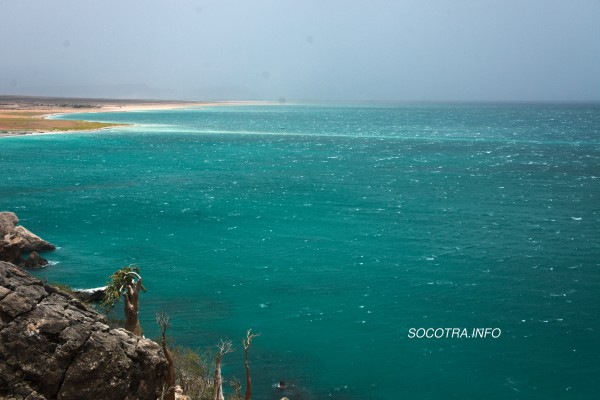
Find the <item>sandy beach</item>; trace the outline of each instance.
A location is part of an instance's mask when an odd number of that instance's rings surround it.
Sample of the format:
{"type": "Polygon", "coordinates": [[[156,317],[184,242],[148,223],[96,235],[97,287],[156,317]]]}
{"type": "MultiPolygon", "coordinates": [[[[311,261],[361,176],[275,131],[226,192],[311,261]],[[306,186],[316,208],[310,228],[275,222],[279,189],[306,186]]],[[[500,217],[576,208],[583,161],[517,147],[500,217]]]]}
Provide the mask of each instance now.
{"type": "Polygon", "coordinates": [[[121,125],[117,124],[72,120],[64,120],[48,119],[49,116],[61,114],[108,112],[117,112],[162,110],[194,107],[254,104],[257,102],[246,102],[240,101],[228,102],[176,101],[146,100],[89,99],[81,98],[60,98],[16,96],[0,96],[0,137],[37,134],[48,134],[63,133],[71,131],[95,131],[112,128],[121,125]]]}

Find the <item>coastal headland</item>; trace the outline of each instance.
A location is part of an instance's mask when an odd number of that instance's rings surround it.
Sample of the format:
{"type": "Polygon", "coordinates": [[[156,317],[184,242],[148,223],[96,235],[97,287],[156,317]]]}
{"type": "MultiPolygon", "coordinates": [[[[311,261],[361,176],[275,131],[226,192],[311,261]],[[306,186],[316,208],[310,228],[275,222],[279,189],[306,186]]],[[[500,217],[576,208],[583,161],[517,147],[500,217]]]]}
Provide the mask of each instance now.
{"type": "Polygon", "coordinates": [[[47,117],[58,114],[130,111],[159,110],[206,106],[248,104],[248,102],[216,102],[194,101],[141,100],[70,98],[37,97],[0,95],[0,137],[32,134],[59,133],[73,131],[94,131],[119,126],[121,124],[106,123],[77,120],[66,120],[48,119],[47,117]]]}

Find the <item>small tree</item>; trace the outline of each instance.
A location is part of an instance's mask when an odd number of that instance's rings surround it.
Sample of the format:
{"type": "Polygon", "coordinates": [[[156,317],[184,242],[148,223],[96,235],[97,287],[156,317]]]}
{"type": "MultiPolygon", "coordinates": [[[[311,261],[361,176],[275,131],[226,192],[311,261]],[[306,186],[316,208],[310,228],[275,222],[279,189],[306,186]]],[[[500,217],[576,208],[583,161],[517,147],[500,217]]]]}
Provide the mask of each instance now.
{"type": "Polygon", "coordinates": [[[216,356],[215,371],[215,377],[213,383],[213,400],[224,400],[223,387],[222,388],[223,381],[221,373],[221,361],[223,356],[229,353],[233,352],[232,342],[230,340],[226,341],[221,340],[221,341],[217,347],[218,352],[216,356]]]}
{"type": "Polygon", "coordinates": [[[156,314],[156,320],[160,327],[161,331],[161,342],[164,353],[168,363],[168,370],[166,379],[165,383],[166,387],[166,392],[162,399],[167,400],[175,400],[175,380],[174,361],[170,351],[167,346],[166,339],[166,331],[169,326],[170,318],[164,311],[160,311],[162,312],[156,314]]]}
{"type": "Polygon", "coordinates": [[[123,295],[124,297],[125,329],[138,336],[142,336],[142,331],[140,326],[138,317],[139,307],[139,295],[141,291],[146,291],[142,284],[142,278],[139,274],[139,268],[135,265],[130,265],[120,269],[112,274],[106,288],[101,304],[106,312],[110,311],[123,295]]]}
{"type": "Polygon", "coordinates": [[[241,384],[239,380],[235,377],[233,377],[228,382],[234,393],[228,397],[228,400],[242,400],[241,389],[241,384]]]}
{"type": "Polygon", "coordinates": [[[181,387],[184,393],[194,400],[211,400],[213,391],[213,382],[214,372],[212,369],[210,360],[214,360],[214,356],[208,351],[202,355],[190,349],[180,347],[172,349],[171,353],[174,359],[176,381],[181,387]]]}
{"type": "Polygon", "coordinates": [[[248,354],[250,346],[252,341],[255,337],[260,336],[260,333],[256,334],[253,334],[251,329],[248,329],[246,338],[241,341],[244,347],[245,353],[245,357],[246,379],[246,383],[245,400],[251,400],[251,394],[252,388],[250,371],[248,354]]]}

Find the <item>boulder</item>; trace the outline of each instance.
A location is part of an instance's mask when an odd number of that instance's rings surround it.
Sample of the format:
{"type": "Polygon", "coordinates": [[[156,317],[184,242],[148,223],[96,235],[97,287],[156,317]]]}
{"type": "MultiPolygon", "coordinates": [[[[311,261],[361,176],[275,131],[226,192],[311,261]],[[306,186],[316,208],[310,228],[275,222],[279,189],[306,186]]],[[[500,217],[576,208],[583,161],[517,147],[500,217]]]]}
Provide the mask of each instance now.
{"type": "Polygon", "coordinates": [[[12,264],[0,261],[0,397],[38,399],[84,400],[121,399],[155,400],[160,397],[168,366],[167,361],[159,345],[147,339],[137,337],[122,329],[110,329],[104,316],[86,307],[83,303],[66,293],[35,278],[12,264]]]}
{"type": "Polygon", "coordinates": [[[44,258],[39,255],[36,251],[32,251],[24,262],[24,266],[30,268],[40,268],[48,264],[48,261],[44,258]]]}

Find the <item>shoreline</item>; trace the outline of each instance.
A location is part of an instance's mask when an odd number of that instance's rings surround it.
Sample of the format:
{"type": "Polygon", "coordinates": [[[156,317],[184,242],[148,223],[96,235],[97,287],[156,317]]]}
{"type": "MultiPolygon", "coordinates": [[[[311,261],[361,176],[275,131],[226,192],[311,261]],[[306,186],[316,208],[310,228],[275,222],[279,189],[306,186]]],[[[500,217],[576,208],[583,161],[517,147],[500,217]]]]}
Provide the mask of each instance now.
{"type": "Polygon", "coordinates": [[[84,120],[63,120],[50,118],[61,115],[101,113],[110,112],[125,112],[154,111],[193,108],[223,106],[260,105],[276,104],[274,102],[258,101],[191,101],[145,100],[93,99],[61,98],[14,96],[0,96],[0,138],[20,136],[29,136],[91,132],[89,133],[131,125],[112,123],[103,123],[84,120]]]}

